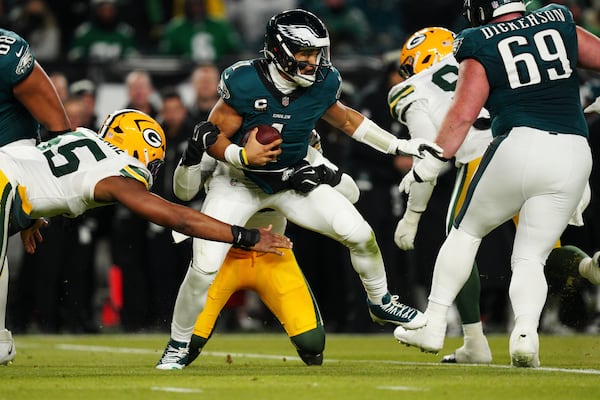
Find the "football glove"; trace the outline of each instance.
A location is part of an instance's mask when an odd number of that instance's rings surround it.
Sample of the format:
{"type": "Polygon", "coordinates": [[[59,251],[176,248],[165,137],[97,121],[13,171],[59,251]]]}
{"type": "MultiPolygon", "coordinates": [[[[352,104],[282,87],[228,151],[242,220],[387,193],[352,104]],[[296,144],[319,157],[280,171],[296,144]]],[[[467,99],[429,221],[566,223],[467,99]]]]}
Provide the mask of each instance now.
{"type": "Polygon", "coordinates": [[[302,193],[308,193],[317,187],[320,183],[320,176],[315,167],[304,161],[294,167],[293,175],[289,178],[289,182],[292,189],[296,190],[302,193]]]}
{"type": "Polygon", "coordinates": [[[443,153],[443,149],[436,144],[427,140],[420,138],[409,139],[411,140],[402,139],[398,139],[397,143],[396,154],[399,155],[410,156],[414,156],[420,158],[424,158],[424,152],[427,151],[434,154],[434,153],[441,157],[443,153]]]}
{"type": "Polygon", "coordinates": [[[337,186],[340,182],[342,177],[342,173],[339,169],[335,170],[323,164],[314,167],[317,173],[319,183],[323,184],[327,184],[333,187],[337,186]]]}
{"type": "Polygon", "coordinates": [[[216,142],[219,131],[218,127],[208,121],[204,121],[195,125],[192,136],[188,140],[187,146],[182,157],[182,165],[189,166],[199,164],[202,158],[204,151],[216,142]]]}
{"type": "Polygon", "coordinates": [[[448,159],[441,157],[437,151],[431,151],[427,148],[425,148],[423,159],[418,162],[403,178],[399,185],[399,191],[409,193],[412,184],[416,182],[434,182],[441,171],[447,163],[448,159]]]}
{"type": "Polygon", "coordinates": [[[414,250],[414,242],[418,227],[418,224],[422,214],[411,210],[407,209],[402,219],[398,223],[394,235],[394,241],[399,248],[403,250],[414,250]]]}

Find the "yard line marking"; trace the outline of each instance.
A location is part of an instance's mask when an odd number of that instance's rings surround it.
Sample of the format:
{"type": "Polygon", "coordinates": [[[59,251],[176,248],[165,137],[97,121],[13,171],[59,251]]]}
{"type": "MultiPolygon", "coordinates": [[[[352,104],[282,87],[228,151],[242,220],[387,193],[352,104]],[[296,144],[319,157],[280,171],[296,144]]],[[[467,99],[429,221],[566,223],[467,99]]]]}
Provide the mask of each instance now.
{"type": "Polygon", "coordinates": [[[400,391],[428,391],[431,389],[427,388],[412,387],[406,386],[377,386],[374,388],[379,389],[385,390],[400,391]]]}
{"type": "Polygon", "coordinates": [[[166,387],[152,386],[150,389],[153,391],[162,391],[166,392],[183,393],[203,393],[202,389],[183,388],[181,387],[166,387]]]}
{"type": "MultiPolygon", "coordinates": [[[[59,350],[82,351],[133,354],[160,354],[162,350],[136,348],[72,344],[64,343],[53,346],[59,350]]],[[[300,357],[288,355],[273,355],[250,353],[218,352],[203,351],[200,356],[226,357],[229,356],[233,357],[262,359],[273,360],[295,360],[300,361],[300,357]]],[[[393,365],[416,366],[443,366],[438,362],[415,362],[395,360],[364,360],[342,359],[325,359],[324,362],[331,363],[351,362],[356,363],[371,363],[375,362],[393,365]]],[[[600,375],[600,370],[596,369],[576,369],[552,367],[541,367],[527,370],[546,372],[558,372],[576,374],[600,375]]],[[[516,368],[509,365],[498,365],[490,364],[486,365],[476,364],[444,364],[443,367],[449,368],[465,366],[476,366],[479,368],[486,368],[509,369],[516,368]]],[[[30,348],[46,346],[48,344],[33,344],[19,344],[19,347],[30,348]]]]}

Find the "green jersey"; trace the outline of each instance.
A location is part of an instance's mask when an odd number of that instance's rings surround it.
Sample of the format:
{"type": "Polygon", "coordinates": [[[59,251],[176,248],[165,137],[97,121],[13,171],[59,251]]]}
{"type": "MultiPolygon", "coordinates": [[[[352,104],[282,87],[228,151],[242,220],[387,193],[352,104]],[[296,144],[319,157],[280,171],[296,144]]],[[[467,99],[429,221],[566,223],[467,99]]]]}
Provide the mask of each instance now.
{"type": "MultiPolygon", "coordinates": [[[[312,129],[321,117],[339,98],[341,87],[341,78],[339,73],[334,67],[330,67],[324,79],[316,82],[307,88],[299,87],[289,94],[281,93],[272,82],[268,69],[268,61],[264,59],[255,59],[236,63],[223,71],[218,91],[224,102],[236,110],[243,119],[241,127],[231,138],[232,142],[239,144],[244,134],[253,127],[261,124],[272,125],[282,133],[283,139],[281,146],[282,152],[276,161],[255,169],[278,171],[294,166],[303,160],[306,156],[312,129]]],[[[246,175],[256,181],[256,174],[245,170],[246,175]]]]}
{"type": "Polygon", "coordinates": [[[513,20],[480,26],[462,31],[455,41],[454,55],[459,62],[468,58],[476,59],[485,69],[490,87],[490,95],[485,105],[492,117],[492,132],[494,136],[506,134],[514,127],[524,126],[552,132],[588,136],[588,131],[579,96],[579,83],[577,71],[578,49],[576,26],[567,7],[553,4],[513,20]]]}
{"type": "Polygon", "coordinates": [[[35,60],[28,43],[18,35],[11,31],[0,29],[0,147],[20,139],[39,139],[39,124],[30,113],[13,95],[13,88],[29,76],[33,69],[35,60]]]}

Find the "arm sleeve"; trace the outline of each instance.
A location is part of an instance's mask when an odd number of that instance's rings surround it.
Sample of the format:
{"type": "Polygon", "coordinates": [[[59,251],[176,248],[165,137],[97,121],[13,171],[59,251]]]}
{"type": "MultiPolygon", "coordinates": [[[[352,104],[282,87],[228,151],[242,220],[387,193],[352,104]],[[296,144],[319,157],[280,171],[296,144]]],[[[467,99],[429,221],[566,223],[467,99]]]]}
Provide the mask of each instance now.
{"type": "Polygon", "coordinates": [[[207,181],[214,171],[218,162],[206,153],[202,157],[200,164],[189,166],[183,166],[180,162],[174,173],[173,186],[173,190],[175,194],[180,200],[187,201],[191,200],[197,195],[201,188],[207,181]]]}

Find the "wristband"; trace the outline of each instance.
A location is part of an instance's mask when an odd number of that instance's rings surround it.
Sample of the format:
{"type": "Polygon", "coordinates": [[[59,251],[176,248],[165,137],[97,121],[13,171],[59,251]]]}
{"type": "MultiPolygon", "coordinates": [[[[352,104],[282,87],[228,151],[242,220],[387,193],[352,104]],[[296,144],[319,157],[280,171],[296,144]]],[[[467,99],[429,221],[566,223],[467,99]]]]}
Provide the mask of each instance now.
{"type": "Polygon", "coordinates": [[[229,163],[237,167],[238,168],[242,168],[249,165],[249,164],[245,148],[232,143],[225,149],[224,156],[225,160],[229,163]]]}
{"type": "Polygon", "coordinates": [[[260,232],[256,229],[247,229],[243,227],[235,225],[231,225],[231,230],[233,237],[233,242],[232,240],[233,247],[245,249],[249,249],[259,242],[260,238],[260,232]]]}

